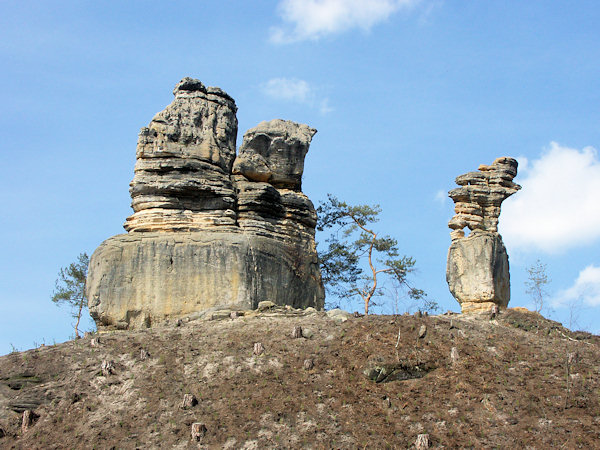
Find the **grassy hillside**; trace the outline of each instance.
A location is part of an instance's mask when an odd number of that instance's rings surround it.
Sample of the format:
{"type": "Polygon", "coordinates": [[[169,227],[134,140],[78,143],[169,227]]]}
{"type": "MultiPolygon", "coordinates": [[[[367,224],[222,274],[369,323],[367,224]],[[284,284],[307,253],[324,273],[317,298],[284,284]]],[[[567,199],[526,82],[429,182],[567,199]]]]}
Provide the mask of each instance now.
{"type": "Polygon", "coordinates": [[[231,319],[224,314],[215,314],[214,320],[198,320],[137,332],[113,332],[0,357],[0,447],[26,449],[77,448],[350,448],[410,448],[420,434],[428,434],[431,447],[471,448],[594,448],[600,441],[600,336],[571,332],[533,312],[510,309],[495,319],[456,315],[351,317],[343,322],[321,313],[305,313],[282,308],[231,319]],[[33,410],[33,422],[24,432],[21,427],[24,410],[33,410]],[[202,423],[199,440],[191,440],[192,424],[202,423]],[[182,407],[184,394],[193,394],[198,404],[182,407]],[[263,343],[264,352],[256,356],[253,351],[257,342],[263,343]],[[302,327],[303,337],[292,337],[295,326],[302,327]]]}

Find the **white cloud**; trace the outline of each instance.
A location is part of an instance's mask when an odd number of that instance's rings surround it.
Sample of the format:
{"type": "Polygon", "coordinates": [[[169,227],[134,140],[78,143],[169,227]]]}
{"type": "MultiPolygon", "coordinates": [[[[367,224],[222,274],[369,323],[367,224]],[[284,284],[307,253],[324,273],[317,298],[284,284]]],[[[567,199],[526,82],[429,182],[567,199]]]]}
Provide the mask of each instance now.
{"type": "Polygon", "coordinates": [[[312,90],[307,82],[303,80],[282,78],[274,78],[265,83],[262,87],[263,92],[270,97],[276,99],[302,103],[306,103],[312,95],[312,90]]]}
{"type": "Polygon", "coordinates": [[[558,293],[556,297],[552,301],[553,305],[557,307],[581,300],[585,303],[591,306],[600,306],[600,268],[594,265],[590,265],[581,271],[573,286],[558,293]]]}
{"type": "Polygon", "coordinates": [[[561,146],[553,141],[539,159],[528,161],[519,168],[520,174],[515,181],[522,185],[522,189],[503,203],[500,221],[500,230],[509,249],[518,249],[526,251],[542,251],[548,253],[557,253],[573,247],[589,245],[600,238],[600,162],[595,148],[589,147],[579,150],[561,146]]]}
{"type": "Polygon", "coordinates": [[[328,98],[325,98],[320,101],[319,108],[320,113],[323,115],[327,114],[333,111],[334,109],[330,106],[328,98]]]}
{"type": "Polygon", "coordinates": [[[278,11],[285,24],[271,29],[271,41],[275,43],[286,43],[305,40],[316,40],[326,35],[339,33],[354,28],[368,30],[377,23],[385,20],[391,15],[403,7],[409,7],[415,5],[420,0],[281,0],[278,5],[278,11]]]}
{"type": "Polygon", "coordinates": [[[434,198],[435,202],[439,203],[440,205],[444,205],[448,199],[448,195],[446,191],[442,190],[438,190],[435,195],[434,198]]]}
{"type": "Polygon", "coordinates": [[[326,114],[334,110],[329,104],[329,100],[326,96],[321,98],[318,94],[316,89],[311,86],[304,80],[299,79],[277,78],[273,78],[262,85],[261,88],[264,94],[276,100],[288,101],[303,104],[314,108],[318,108],[321,114],[326,114]]]}

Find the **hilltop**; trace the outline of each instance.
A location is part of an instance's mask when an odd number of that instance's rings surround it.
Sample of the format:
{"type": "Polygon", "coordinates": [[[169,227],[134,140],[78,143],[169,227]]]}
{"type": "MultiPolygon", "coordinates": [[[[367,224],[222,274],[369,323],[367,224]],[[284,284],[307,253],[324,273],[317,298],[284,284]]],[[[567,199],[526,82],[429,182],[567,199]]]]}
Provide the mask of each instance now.
{"type": "Polygon", "coordinates": [[[138,331],[114,331],[0,357],[0,447],[22,449],[83,448],[333,448],[410,448],[420,434],[429,434],[430,448],[593,448],[600,440],[600,337],[570,330],[527,310],[510,309],[497,316],[447,314],[436,316],[356,316],[276,307],[260,313],[212,313],[205,317],[138,331]],[[24,410],[33,410],[33,421],[25,431],[20,428],[24,410]],[[200,431],[199,441],[191,439],[192,424],[200,431]],[[182,405],[185,394],[192,394],[187,405],[182,405]]]}

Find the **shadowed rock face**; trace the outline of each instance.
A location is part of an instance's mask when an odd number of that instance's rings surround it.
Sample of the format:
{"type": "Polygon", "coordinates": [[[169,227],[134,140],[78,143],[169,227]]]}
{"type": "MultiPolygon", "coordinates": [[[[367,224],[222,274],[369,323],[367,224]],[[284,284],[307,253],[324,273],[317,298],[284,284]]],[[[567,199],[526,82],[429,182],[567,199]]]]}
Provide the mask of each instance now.
{"type": "Polygon", "coordinates": [[[299,307],[323,307],[324,294],[317,258],[314,238],[316,214],[313,204],[300,190],[305,156],[316,130],[304,125],[282,120],[265,121],[247,132],[239,154],[236,159],[237,109],[234,100],[219,88],[206,87],[198,80],[184,78],[174,89],[175,100],[155,117],[139,134],[135,172],[130,190],[134,212],[123,225],[129,233],[108,239],[96,250],[90,261],[87,284],[90,312],[100,327],[139,328],[209,309],[229,308],[252,309],[262,300],[299,307]]]}
{"type": "Polygon", "coordinates": [[[508,197],[522,188],[511,180],[517,175],[517,162],[514,158],[503,157],[497,159],[490,165],[481,165],[478,172],[470,172],[456,178],[456,182],[460,187],[450,191],[449,195],[455,203],[455,215],[448,224],[452,230],[451,234],[452,242],[448,255],[446,277],[451,293],[461,305],[462,312],[488,311],[495,305],[505,309],[510,299],[510,281],[508,256],[497,227],[502,203],[508,197]],[[471,229],[471,234],[465,238],[464,227],[471,229]]]}

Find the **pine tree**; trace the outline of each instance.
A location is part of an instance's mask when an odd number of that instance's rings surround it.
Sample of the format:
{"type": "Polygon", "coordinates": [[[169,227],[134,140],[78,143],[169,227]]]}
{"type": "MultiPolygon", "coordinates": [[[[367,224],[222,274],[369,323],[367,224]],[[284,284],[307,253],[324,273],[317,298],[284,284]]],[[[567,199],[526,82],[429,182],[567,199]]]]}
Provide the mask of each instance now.
{"type": "MultiPolygon", "coordinates": [[[[322,203],[317,210],[318,218],[317,230],[321,231],[332,228],[337,228],[326,241],[328,245],[327,250],[319,252],[323,281],[328,292],[340,298],[358,296],[363,300],[365,313],[368,314],[374,297],[384,295],[380,280],[382,276],[390,278],[399,286],[405,289],[410,297],[417,300],[424,300],[426,296],[424,292],[411,286],[407,280],[407,276],[414,271],[415,261],[412,257],[399,255],[397,240],[389,236],[379,236],[372,226],[378,219],[381,209],[378,205],[373,206],[365,205],[351,206],[329,194],[327,202],[322,203]]],[[[436,309],[438,304],[428,299],[423,303],[431,309],[436,309]]]]}
{"type": "Polygon", "coordinates": [[[71,315],[76,321],[74,325],[76,339],[80,337],[79,332],[79,325],[83,310],[87,307],[86,282],[89,259],[88,255],[84,252],[78,256],[77,262],[71,263],[67,268],[60,268],[59,277],[56,281],[55,289],[51,300],[58,305],[65,303],[69,305],[72,309],[71,315]]]}

